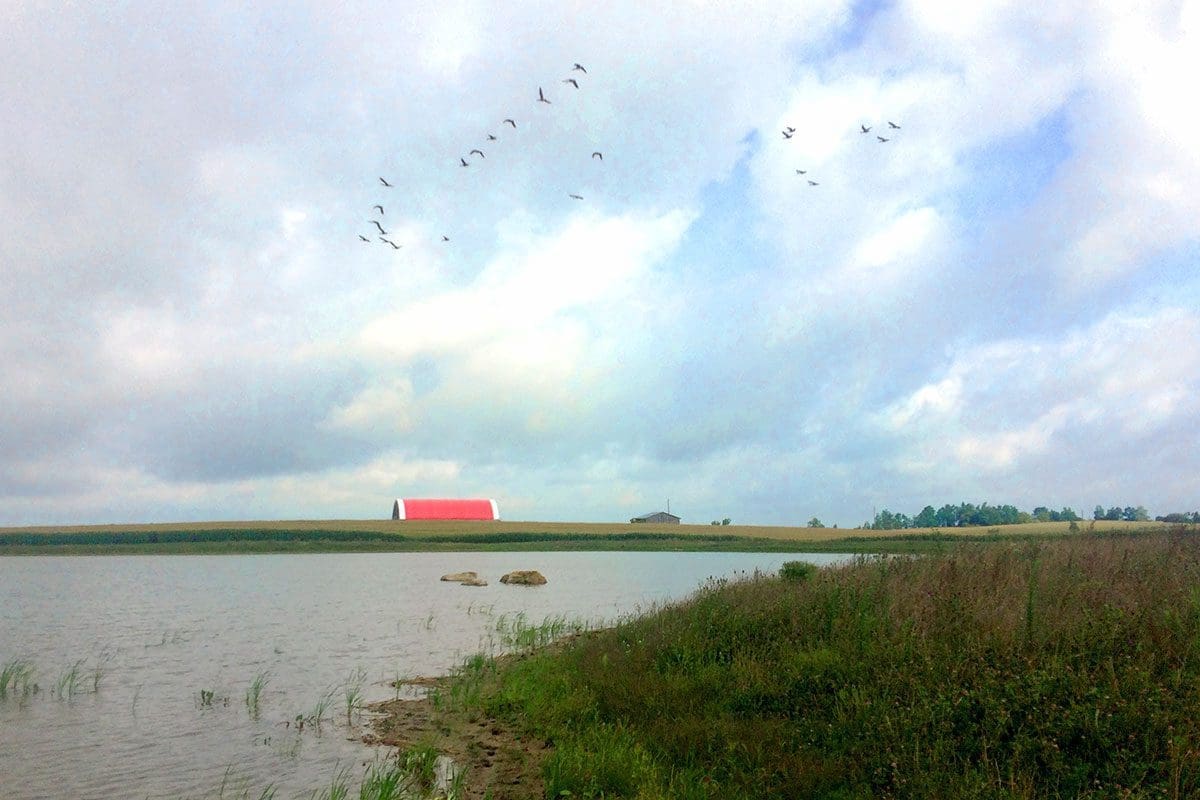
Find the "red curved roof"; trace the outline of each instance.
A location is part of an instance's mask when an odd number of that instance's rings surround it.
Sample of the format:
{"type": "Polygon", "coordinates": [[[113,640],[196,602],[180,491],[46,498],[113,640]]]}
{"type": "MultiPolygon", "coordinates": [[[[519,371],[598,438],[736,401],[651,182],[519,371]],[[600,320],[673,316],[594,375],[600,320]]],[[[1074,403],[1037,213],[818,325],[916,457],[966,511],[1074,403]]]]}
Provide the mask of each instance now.
{"type": "Polygon", "coordinates": [[[432,520],[436,519],[455,520],[499,520],[497,501],[490,499],[418,498],[396,499],[393,510],[393,519],[415,519],[432,520]]]}

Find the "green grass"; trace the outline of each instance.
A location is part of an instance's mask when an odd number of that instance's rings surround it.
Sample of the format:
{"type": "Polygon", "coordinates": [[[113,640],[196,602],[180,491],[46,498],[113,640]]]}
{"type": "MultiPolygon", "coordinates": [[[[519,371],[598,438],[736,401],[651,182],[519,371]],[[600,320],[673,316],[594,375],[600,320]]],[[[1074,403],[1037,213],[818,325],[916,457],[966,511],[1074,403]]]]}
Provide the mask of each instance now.
{"type": "Polygon", "coordinates": [[[761,576],[738,582],[713,581],[685,602],[517,659],[468,662],[457,678],[468,690],[443,689],[447,707],[495,716],[555,745],[543,768],[548,797],[817,798],[1200,797],[1200,537],[1193,530],[1148,536],[1082,536],[1051,541],[966,545],[934,558],[865,558],[845,566],[820,569],[801,580],[761,576]]]}
{"type": "Polygon", "coordinates": [[[11,696],[20,699],[28,698],[32,694],[37,694],[38,686],[34,679],[36,669],[31,661],[21,658],[17,658],[9,661],[0,666],[0,701],[6,700],[11,696]]]}
{"type": "Polygon", "coordinates": [[[262,693],[269,681],[270,674],[269,671],[262,671],[253,678],[245,693],[244,700],[246,706],[249,714],[252,719],[257,720],[260,715],[260,705],[262,693]]]}

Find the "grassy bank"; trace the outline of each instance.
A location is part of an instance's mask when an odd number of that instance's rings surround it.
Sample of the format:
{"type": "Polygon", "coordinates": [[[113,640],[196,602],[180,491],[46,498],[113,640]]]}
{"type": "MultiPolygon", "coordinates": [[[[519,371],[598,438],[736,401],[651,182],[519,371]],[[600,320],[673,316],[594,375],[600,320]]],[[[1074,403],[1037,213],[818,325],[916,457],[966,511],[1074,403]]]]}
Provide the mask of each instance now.
{"type": "MultiPolygon", "coordinates": [[[[714,582],[686,602],[518,659],[469,662],[450,687],[436,694],[447,731],[493,719],[551,747],[531,764],[548,797],[855,798],[1200,797],[1200,533],[1181,530],[1148,536],[1083,536],[1050,541],[967,546],[936,558],[864,560],[853,565],[735,583],[714,582]]],[[[507,797],[504,787],[490,787],[492,798],[507,797]]]]}
{"type": "MultiPolygon", "coordinates": [[[[0,528],[0,555],[45,554],[179,553],[183,554],[293,552],[541,550],[661,550],[765,552],[935,552],[957,542],[979,540],[1016,541],[1072,536],[1068,523],[1036,523],[995,528],[917,529],[890,532],[793,527],[571,523],[350,520],[346,521],[271,521],[11,528],[0,528]]],[[[1084,531],[1109,532],[1162,529],[1158,523],[1100,523],[1084,525],[1084,531]]]]}

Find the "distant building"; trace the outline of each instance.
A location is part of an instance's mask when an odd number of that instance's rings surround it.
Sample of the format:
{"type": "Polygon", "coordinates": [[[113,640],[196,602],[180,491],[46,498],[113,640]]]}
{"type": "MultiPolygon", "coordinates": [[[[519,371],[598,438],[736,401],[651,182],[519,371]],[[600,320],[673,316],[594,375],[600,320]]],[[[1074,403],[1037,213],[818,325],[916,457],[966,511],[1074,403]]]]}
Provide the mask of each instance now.
{"type": "Polygon", "coordinates": [[[408,498],[395,500],[392,513],[392,520],[499,520],[498,505],[494,499],[426,499],[408,498]]]}
{"type": "Polygon", "coordinates": [[[657,511],[630,518],[630,523],[657,523],[680,524],[681,517],[662,511],[657,511]]]}

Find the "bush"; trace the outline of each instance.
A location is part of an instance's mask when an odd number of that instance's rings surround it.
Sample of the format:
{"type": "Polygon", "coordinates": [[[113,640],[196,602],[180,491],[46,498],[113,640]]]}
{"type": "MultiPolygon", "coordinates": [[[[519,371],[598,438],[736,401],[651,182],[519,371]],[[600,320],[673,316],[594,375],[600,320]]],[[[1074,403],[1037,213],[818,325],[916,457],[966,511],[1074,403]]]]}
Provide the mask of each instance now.
{"type": "Polygon", "coordinates": [[[816,565],[808,562],[800,561],[788,561],[783,564],[780,570],[780,577],[787,580],[800,581],[805,581],[811,577],[816,573],[817,569],[816,565]]]}

